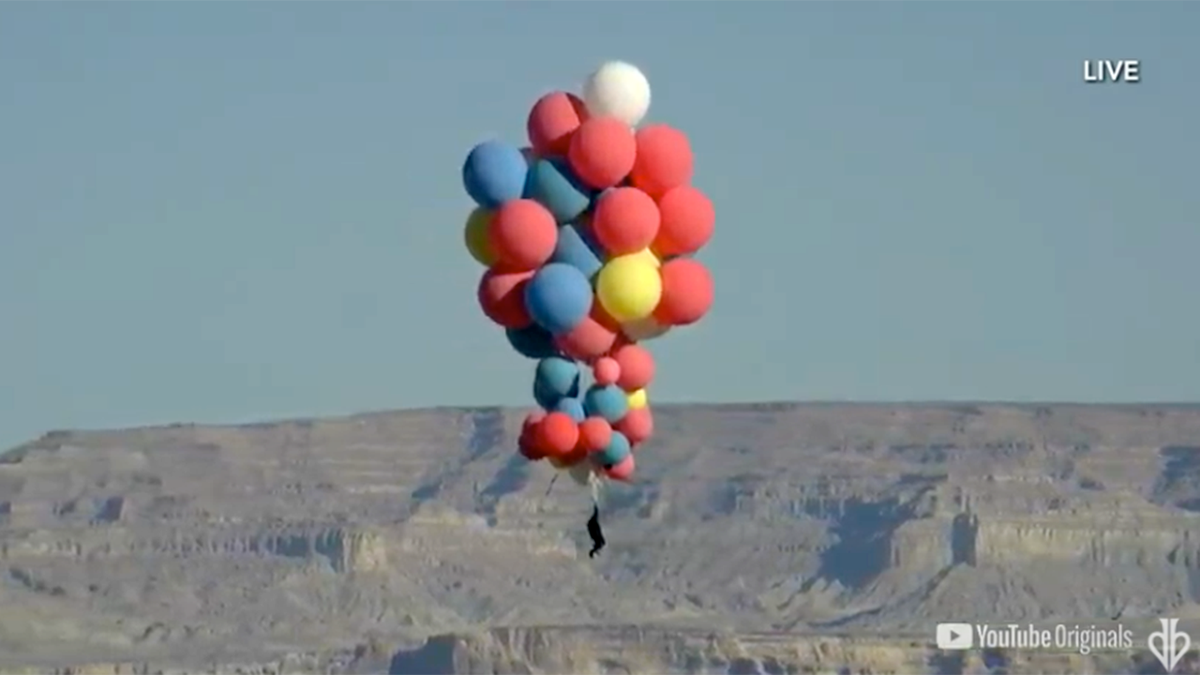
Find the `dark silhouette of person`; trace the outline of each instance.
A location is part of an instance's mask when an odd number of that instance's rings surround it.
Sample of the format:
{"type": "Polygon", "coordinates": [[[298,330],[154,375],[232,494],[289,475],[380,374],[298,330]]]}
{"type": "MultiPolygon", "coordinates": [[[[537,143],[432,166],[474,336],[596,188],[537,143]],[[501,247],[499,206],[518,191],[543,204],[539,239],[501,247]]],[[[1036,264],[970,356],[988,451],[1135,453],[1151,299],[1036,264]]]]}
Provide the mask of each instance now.
{"type": "Polygon", "coordinates": [[[592,541],[593,546],[589,553],[589,558],[594,558],[603,548],[607,544],[600,527],[598,505],[594,505],[593,513],[587,523],[587,529],[592,541]]]}

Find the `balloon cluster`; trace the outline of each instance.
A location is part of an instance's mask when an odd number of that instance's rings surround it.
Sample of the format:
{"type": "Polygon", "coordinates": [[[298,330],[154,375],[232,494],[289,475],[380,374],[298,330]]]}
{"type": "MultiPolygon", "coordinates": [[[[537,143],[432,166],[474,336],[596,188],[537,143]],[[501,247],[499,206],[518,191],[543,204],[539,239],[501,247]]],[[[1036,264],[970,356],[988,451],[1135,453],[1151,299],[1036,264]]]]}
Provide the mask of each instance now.
{"type": "Polygon", "coordinates": [[[610,61],[586,79],[582,98],[560,90],[541,97],[528,113],[527,126],[530,147],[523,149],[496,140],[483,143],[471,150],[462,171],[466,191],[477,205],[466,222],[465,241],[470,254],[486,268],[478,287],[478,300],[486,317],[503,328],[513,349],[537,362],[532,395],[542,409],[526,417],[519,441],[520,452],[531,461],[545,459],[576,477],[595,471],[615,480],[629,480],[635,469],[633,450],[653,433],[653,422],[646,393],[656,368],[651,354],[640,343],[701,319],[713,304],[714,286],[708,269],[691,257],[711,239],[716,215],[709,199],[691,184],[694,157],[686,134],[666,124],[639,125],[650,107],[650,87],[644,75],[633,65],[610,61]],[[590,368],[591,384],[583,388],[584,367],[590,368]]]}

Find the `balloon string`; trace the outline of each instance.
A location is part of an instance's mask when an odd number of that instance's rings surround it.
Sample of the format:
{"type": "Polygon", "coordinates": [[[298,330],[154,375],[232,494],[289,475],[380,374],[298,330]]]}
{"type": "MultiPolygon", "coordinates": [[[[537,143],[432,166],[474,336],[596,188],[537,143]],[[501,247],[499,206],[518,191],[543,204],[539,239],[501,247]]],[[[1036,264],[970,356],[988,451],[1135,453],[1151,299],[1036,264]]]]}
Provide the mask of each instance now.
{"type": "Polygon", "coordinates": [[[560,474],[556,472],[553,476],[549,484],[545,493],[544,498],[549,496],[554,485],[558,478],[560,474]]]}
{"type": "Polygon", "coordinates": [[[593,505],[597,508],[599,507],[600,497],[600,478],[593,472],[589,474],[589,484],[591,491],[593,505]]]}

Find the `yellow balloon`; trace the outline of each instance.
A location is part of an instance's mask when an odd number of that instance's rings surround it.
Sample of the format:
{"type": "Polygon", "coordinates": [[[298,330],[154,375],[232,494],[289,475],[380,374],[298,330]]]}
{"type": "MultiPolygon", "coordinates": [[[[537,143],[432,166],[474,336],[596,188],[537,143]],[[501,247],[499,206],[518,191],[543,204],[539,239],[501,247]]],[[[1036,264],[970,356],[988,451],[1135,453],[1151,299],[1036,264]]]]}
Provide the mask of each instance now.
{"type": "Polygon", "coordinates": [[[655,255],[651,249],[647,247],[637,252],[630,255],[630,257],[638,257],[652,263],[656,268],[660,268],[663,262],[655,255]]]}
{"type": "Polygon", "coordinates": [[[472,211],[466,222],[464,233],[464,240],[469,253],[478,262],[486,267],[490,267],[496,262],[496,257],[488,240],[488,228],[493,214],[488,210],[478,207],[472,211]]]}
{"type": "Polygon", "coordinates": [[[631,409],[638,409],[646,407],[648,403],[648,396],[646,390],[643,388],[628,394],[627,397],[628,407],[631,409]]]}
{"type": "Polygon", "coordinates": [[[671,328],[670,326],[662,325],[652,316],[647,316],[645,318],[623,324],[621,327],[622,332],[631,340],[637,342],[649,341],[660,337],[666,334],[671,328]]]}
{"type": "Polygon", "coordinates": [[[604,310],[617,321],[623,323],[645,318],[653,312],[661,299],[662,282],[658,267],[640,253],[614,257],[601,268],[596,281],[596,295],[604,310]]]}

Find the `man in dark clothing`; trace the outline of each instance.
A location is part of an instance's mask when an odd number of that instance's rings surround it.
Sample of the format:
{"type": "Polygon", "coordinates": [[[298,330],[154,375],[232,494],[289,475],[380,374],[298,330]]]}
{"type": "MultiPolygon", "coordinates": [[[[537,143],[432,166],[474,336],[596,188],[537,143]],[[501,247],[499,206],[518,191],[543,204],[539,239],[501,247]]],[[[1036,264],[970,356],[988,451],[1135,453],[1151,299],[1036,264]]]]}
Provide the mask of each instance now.
{"type": "Polygon", "coordinates": [[[593,546],[589,553],[589,558],[594,558],[606,544],[599,521],[598,512],[598,505],[594,505],[593,513],[587,524],[587,529],[593,543],[593,546]]]}

